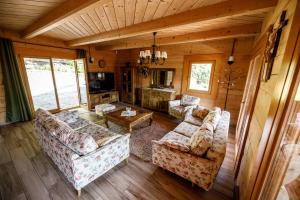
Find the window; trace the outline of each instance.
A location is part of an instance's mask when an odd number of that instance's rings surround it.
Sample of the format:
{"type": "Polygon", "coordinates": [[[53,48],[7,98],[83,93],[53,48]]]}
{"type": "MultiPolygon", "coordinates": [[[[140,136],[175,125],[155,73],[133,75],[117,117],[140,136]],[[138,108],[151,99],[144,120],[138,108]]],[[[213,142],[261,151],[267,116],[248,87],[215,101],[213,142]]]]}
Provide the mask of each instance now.
{"type": "Polygon", "coordinates": [[[58,108],[53,81],[52,72],[51,70],[50,59],[34,58],[24,58],[25,66],[27,74],[28,81],[35,110],[37,108],[44,108],[48,110],[53,110],[58,108]]]}
{"type": "Polygon", "coordinates": [[[56,110],[65,109],[76,107],[80,104],[86,104],[87,99],[86,94],[86,86],[84,68],[84,60],[59,59],[41,58],[24,58],[24,62],[32,101],[34,109],[41,108],[54,111],[56,110]]]}
{"type": "Polygon", "coordinates": [[[210,61],[208,62],[203,62],[191,63],[190,67],[189,84],[189,90],[195,90],[205,92],[210,92],[211,85],[212,79],[213,68],[214,66],[214,62],[210,61]]]}

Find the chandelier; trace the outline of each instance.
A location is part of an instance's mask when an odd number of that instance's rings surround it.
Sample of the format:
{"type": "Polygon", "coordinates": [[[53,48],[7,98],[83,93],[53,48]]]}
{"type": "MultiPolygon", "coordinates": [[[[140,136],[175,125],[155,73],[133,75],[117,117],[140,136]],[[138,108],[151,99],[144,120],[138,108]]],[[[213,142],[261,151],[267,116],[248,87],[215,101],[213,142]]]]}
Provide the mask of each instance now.
{"type": "Polygon", "coordinates": [[[152,53],[150,50],[140,51],[139,55],[139,59],[138,59],[137,63],[141,65],[146,64],[160,64],[160,65],[164,64],[167,58],[167,52],[165,51],[160,52],[162,51],[157,50],[158,46],[156,44],[156,36],[157,32],[153,32],[153,38],[152,53]]]}

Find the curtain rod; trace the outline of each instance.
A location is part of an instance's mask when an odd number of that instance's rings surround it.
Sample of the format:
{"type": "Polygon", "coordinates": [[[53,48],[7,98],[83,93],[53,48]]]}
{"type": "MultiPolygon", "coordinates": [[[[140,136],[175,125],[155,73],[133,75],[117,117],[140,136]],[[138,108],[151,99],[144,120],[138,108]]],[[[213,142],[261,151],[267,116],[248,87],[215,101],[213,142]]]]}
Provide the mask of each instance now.
{"type": "Polygon", "coordinates": [[[16,40],[12,40],[12,42],[20,43],[34,45],[42,46],[56,48],[64,49],[73,50],[77,50],[73,48],[64,47],[61,47],[49,45],[43,44],[37,44],[29,42],[18,41],[16,40]]]}

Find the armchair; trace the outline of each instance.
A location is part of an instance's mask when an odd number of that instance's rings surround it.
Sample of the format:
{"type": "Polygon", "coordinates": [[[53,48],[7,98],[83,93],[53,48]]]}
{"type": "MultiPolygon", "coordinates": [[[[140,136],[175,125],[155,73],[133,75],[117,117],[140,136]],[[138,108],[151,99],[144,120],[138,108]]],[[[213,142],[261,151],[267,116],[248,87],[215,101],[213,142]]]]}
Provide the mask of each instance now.
{"type": "Polygon", "coordinates": [[[182,100],[175,100],[169,101],[169,104],[168,111],[170,115],[179,119],[183,119],[184,118],[186,113],[191,109],[197,106],[200,102],[200,98],[192,96],[186,95],[184,94],[181,99],[182,100]]]}

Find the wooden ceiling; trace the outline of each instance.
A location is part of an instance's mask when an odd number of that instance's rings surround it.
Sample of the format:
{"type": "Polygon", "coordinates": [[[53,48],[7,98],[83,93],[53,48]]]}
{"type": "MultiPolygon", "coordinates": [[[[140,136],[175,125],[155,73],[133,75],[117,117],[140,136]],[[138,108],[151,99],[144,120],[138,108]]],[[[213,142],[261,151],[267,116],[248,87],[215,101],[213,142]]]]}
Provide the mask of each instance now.
{"type": "Polygon", "coordinates": [[[9,0],[0,0],[0,28],[2,28],[16,31],[20,31],[24,29],[31,24],[37,19],[39,18],[56,7],[65,0],[9,0]]]}
{"type": "Polygon", "coordinates": [[[124,49],[124,43],[135,41],[150,40],[152,36],[151,32],[158,31],[158,38],[164,38],[176,36],[188,36],[193,33],[203,33],[197,36],[202,38],[205,33],[209,34],[211,30],[216,35],[216,30],[221,30],[222,34],[222,38],[226,32],[230,37],[234,37],[229,28],[233,27],[237,27],[234,33],[239,36],[250,36],[259,32],[257,25],[261,23],[269,11],[276,5],[276,1],[270,0],[250,0],[246,1],[238,0],[64,0],[0,0],[0,28],[15,30],[20,32],[26,38],[31,38],[42,35],[59,39],[66,41],[71,46],[76,46],[99,43],[97,44],[104,47],[114,45],[114,49],[121,48],[120,43],[124,49]],[[248,28],[245,32],[242,27],[248,25],[254,29],[252,31],[248,28]]]}

